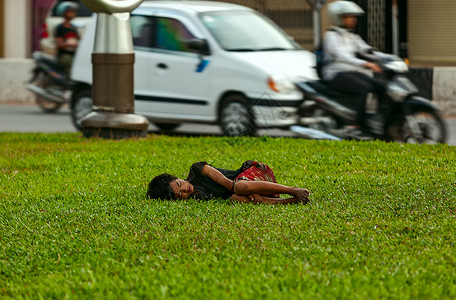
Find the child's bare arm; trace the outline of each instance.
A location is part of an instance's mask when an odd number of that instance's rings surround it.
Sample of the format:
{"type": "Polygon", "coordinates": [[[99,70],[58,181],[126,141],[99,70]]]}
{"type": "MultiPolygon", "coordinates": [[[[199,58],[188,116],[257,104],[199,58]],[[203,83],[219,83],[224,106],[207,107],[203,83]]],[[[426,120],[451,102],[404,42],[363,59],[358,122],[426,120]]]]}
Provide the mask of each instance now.
{"type": "Polygon", "coordinates": [[[297,199],[301,202],[309,202],[308,197],[310,193],[307,189],[298,188],[294,187],[290,187],[276,183],[271,182],[257,181],[248,181],[243,180],[237,181],[234,185],[234,192],[237,194],[242,195],[263,194],[261,195],[280,194],[287,194],[292,196],[297,199]]]}
{"type": "Polygon", "coordinates": [[[207,165],[205,165],[202,170],[201,174],[210,178],[214,181],[228,189],[228,190],[232,191],[233,187],[233,181],[224,176],[223,174],[216,169],[211,166],[207,165]]]}
{"type": "MultiPolygon", "coordinates": [[[[294,201],[290,199],[296,199],[296,202],[301,202],[305,203],[309,202],[308,197],[310,193],[308,190],[294,187],[290,187],[272,182],[258,182],[241,180],[233,184],[233,180],[229,179],[216,169],[209,165],[205,165],[200,173],[204,176],[207,176],[214,181],[240,196],[247,196],[255,194],[287,194],[293,196],[293,198],[285,199],[269,198],[261,196],[266,200],[260,202],[275,204],[280,200],[283,202],[285,200],[294,201]]],[[[287,202],[291,204],[295,202],[287,202]]],[[[245,202],[244,197],[242,202],[245,202]]]]}

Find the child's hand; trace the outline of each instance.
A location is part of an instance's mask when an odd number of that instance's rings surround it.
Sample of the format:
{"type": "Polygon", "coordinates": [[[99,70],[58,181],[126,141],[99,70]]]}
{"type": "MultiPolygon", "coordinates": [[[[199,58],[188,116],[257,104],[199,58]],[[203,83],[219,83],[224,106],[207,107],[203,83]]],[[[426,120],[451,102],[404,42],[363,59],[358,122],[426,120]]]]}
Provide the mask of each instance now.
{"type": "Polygon", "coordinates": [[[295,195],[294,195],[300,202],[305,203],[309,203],[310,201],[309,197],[310,193],[310,191],[306,189],[300,188],[296,188],[295,195]]]}
{"type": "Polygon", "coordinates": [[[264,199],[262,195],[258,194],[252,194],[247,197],[252,201],[252,202],[257,203],[263,202],[263,198],[264,199]]]}

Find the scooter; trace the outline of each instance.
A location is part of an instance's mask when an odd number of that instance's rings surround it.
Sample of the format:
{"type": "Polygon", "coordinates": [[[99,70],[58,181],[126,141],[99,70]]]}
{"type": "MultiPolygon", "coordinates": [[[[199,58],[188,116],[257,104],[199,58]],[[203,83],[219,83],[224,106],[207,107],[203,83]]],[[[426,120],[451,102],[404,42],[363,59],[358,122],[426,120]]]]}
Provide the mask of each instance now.
{"type": "Polygon", "coordinates": [[[304,133],[306,128],[310,131],[321,131],[334,137],[342,139],[353,139],[357,140],[376,139],[409,143],[445,143],[447,139],[447,130],[445,122],[441,116],[439,107],[434,103],[424,98],[416,96],[418,89],[406,76],[408,69],[407,64],[398,57],[393,55],[389,55],[381,59],[367,54],[362,57],[377,61],[382,68],[387,87],[386,93],[379,99],[372,102],[377,104],[373,111],[367,112],[367,124],[371,134],[367,137],[349,128],[355,124],[357,113],[354,108],[353,95],[337,92],[321,80],[301,82],[296,83],[297,87],[303,92],[305,100],[300,110],[300,119],[299,124],[304,133]]]}
{"type": "Polygon", "coordinates": [[[66,79],[65,72],[63,68],[58,64],[55,57],[39,52],[35,52],[33,55],[36,65],[32,71],[32,77],[27,88],[36,95],[36,102],[38,105],[44,112],[51,113],[58,111],[63,104],[69,103],[72,83],[66,79]]]}

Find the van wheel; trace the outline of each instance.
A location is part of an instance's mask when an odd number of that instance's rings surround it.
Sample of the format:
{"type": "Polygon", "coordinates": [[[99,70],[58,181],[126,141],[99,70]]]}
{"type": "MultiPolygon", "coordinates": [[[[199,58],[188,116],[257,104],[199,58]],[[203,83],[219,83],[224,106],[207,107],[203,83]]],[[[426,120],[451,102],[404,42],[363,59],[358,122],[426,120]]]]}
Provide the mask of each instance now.
{"type": "Polygon", "coordinates": [[[161,130],[164,131],[170,131],[174,130],[180,126],[182,124],[177,124],[161,123],[155,123],[153,124],[161,130]]]}
{"type": "Polygon", "coordinates": [[[251,110],[245,97],[241,95],[232,95],[225,98],[222,103],[220,113],[220,117],[219,121],[223,134],[229,136],[239,136],[256,135],[256,129],[253,114],[251,110]]]}
{"type": "Polygon", "coordinates": [[[92,94],[90,90],[84,90],[79,92],[74,96],[71,114],[71,118],[74,126],[79,132],[81,129],[81,123],[85,116],[93,111],[92,102],[93,104],[92,98],[92,94]]]}

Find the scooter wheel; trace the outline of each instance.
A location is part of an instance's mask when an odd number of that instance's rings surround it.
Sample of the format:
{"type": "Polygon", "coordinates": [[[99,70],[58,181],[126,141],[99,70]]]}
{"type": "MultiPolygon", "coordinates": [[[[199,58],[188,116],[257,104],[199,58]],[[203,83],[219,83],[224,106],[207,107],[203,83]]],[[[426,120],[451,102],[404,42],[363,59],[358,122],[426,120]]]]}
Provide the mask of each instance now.
{"type": "Polygon", "coordinates": [[[399,136],[399,142],[411,143],[426,144],[431,144],[446,143],[447,139],[447,130],[446,125],[443,119],[439,113],[434,111],[426,110],[415,110],[411,116],[415,120],[416,124],[420,130],[420,136],[415,136],[411,127],[406,118],[402,116],[397,128],[396,141],[399,136]]]}
{"type": "Polygon", "coordinates": [[[36,96],[36,102],[37,104],[44,112],[49,113],[54,113],[58,111],[61,108],[62,104],[49,101],[40,96],[36,96]]]}
{"type": "MultiPolygon", "coordinates": [[[[47,113],[54,113],[58,111],[61,107],[64,104],[55,102],[48,100],[42,96],[36,95],[36,102],[39,107],[43,111],[47,113]]],[[[43,74],[40,74],[40,75],[36,84],[36,85],[44,90],[46,90],[47,86],[48,86],[49,78],[43,74]]]]}

